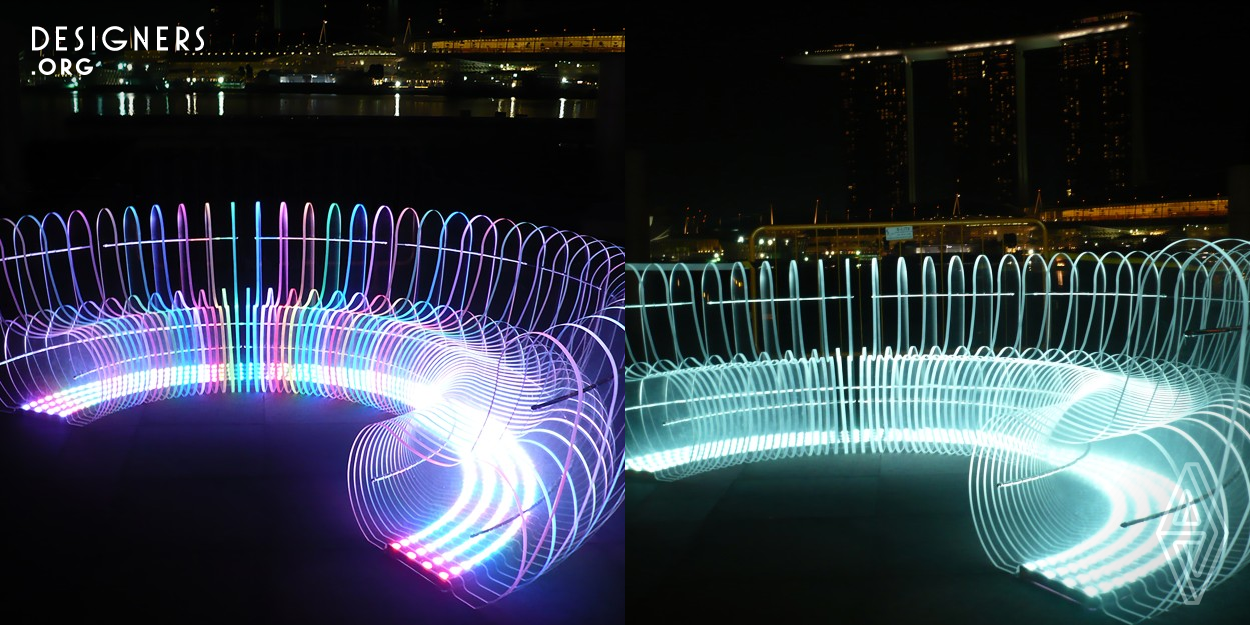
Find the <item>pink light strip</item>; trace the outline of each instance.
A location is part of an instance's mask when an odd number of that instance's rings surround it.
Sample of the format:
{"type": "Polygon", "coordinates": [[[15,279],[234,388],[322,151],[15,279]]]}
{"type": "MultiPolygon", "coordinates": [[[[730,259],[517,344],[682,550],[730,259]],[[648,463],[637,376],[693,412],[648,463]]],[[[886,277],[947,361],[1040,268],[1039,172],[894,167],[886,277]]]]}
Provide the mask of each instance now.
{"type": "Polygon", "coordinates": [[[26,217],[0,225],[0,264],[7,293],[0,301],[4,351],[0,360],[0,403],[10,408],[55,415],[76,426],[144,402],[207,393],[234,392],[298,393],[365,403],[385,414],[358,435],[349,459],[349,494],[364,537],[476,607],[504,596],[566,559],[622,502],[619,375],[623,350],[623,271],[621,249],[581,235],[507,220],[383,207],[292,211],[284,204],[266,214],[257,203],[253,210],[191,211],[181,204],[170,217],[161,208],[26,217]]]}

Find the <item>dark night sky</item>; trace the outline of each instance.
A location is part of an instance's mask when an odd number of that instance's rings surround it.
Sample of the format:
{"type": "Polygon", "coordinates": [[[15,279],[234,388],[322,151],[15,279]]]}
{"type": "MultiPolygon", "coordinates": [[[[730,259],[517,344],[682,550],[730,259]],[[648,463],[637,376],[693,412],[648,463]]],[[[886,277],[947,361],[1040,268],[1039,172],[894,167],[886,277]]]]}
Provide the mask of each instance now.
{"type": "Polygon", "coordinates": [[[784,55],[844,42],[890,45],[1005,37],[1064,28],[1080,17],[1125,10],[1141,12],[1145,18],[1147,167],[1152,183],[1205,195],[1224,191],[1228,165],[1250,161],[1250,107],[1246,103],[1248,81],[1243,59],[1248,11],[1245,7],[1222,11],[1201,3],[1149,2],[1089,2],[1077,7],[1007,3],[807,3],[777,0],[738,14],[671,3],[653,11],[630,32],[629,118],[633,148],[645,155],[645,202],[654,215],[688,206],[724,215],[765,212],[772,202],[780,219],[809,219],[816,198],[828,209],[842,187],[840,150],[835,149],[838,111],[830,84],[837,80],[837,68],[796,67],[781,60],[784,55]]]}
{"type": "MultiPolygon", "coordinates": [[[[238,13],[238,9],[258,6],[262,0],[122,0],[115,2],[100,2],[89,0],[30,3],[19,8],[19,23],[74,25],[109,24],[125,25],[192,24],[209,24],[211,6],[238,13]]],[[[621,3],[581,2],[574,0],[499,0],[493,17],[487,23],[539,26],[545,29],[586,29],[613,30],[623,28],[626,22],[626,12],[621,3]]],[[[318,29],[327,4],[332,15],[352,10],[363,0],[282,0],[285,29],[318,29]]],[[[398,9],[400,21],[412,17],[414,32],[423,20],[432,20],[437,7],[447,7],[464,19],[483,15],[484,0],[399,0],[398,9]]],[[[349,36],[341,28],[337,31],[340,38],[349,36]]],[[[264,3],[272,7],[275,0],[268,0],[264,3]]]]}

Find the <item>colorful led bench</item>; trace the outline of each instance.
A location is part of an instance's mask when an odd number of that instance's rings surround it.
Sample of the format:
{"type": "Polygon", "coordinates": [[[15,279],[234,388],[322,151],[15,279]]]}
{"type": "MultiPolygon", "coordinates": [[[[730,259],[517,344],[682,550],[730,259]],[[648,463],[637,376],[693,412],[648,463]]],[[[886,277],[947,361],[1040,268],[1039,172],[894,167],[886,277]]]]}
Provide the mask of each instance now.
{"type": "Polygon", "coordinates": [[[0,306],[4,351],[0,373],[0,401],[6,407],[50,415],[78,425],[144,402],[214,392],[288,392],[334,398],[370,405],[386,413],[359,434],[349,454],[349,497],[364,537],[475,607],[503,597],[568,557],[617,509],[623,498],[619,379],[624,338],[622,251],[611,244],[556,229],[481,217],[389,210],[261,207],[177,211],[168,222],[162,210],[58,214],[7,221],[0,236],[5,291],[0,306]]]}
{"type": "Polygon", "coordinates": [[[1250,329],[1250,243],[1185,241],[1158,253],[951,259],[943,269],[930,257],[771,266],[715,265],[628,265],[626,468],[673,479],[736,464],[804,455],[913,452],[969,455],[970,508],[982,545],[993,564],[1131,623],[1201,598],[1201,594],[1246,566],[1250,493],[1247,370],[1250,329]]]}

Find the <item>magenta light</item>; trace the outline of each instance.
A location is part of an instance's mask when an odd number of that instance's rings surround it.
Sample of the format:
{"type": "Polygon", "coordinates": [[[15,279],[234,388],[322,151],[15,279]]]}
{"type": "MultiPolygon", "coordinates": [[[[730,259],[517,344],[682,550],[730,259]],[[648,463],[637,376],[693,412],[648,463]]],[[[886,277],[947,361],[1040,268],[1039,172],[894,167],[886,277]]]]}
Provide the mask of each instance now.
{"type": "Polygon", "coordinates": [[[364,537],[429,577],[447,579],[486,563],[489,574],[459,576],[452,593],[473,606],[489,603],[528,583],[572,554],[620,505],[623,495],[620,431],[624,277],[621,248],[582,235],[508,220],[402,209],[261,207],[150,209],[29,216],[0,224],[0,327],[5,345],[0,364],[0,404],[81,424],[142,403],[206,393],[298,393],[361,403],[378,409],[378,420],[360,431],[348,456],[349,498],[364,537]]]}

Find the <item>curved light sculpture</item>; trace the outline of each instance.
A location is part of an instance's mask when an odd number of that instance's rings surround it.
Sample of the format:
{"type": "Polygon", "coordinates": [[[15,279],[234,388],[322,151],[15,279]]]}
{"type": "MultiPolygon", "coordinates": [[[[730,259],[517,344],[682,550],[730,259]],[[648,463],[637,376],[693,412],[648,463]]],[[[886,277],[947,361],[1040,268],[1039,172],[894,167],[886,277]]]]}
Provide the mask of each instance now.
{"type": "Polygon", "coordinates": [[[26,217],[0,225],[0,263],[4,270],[0,312],[4,349],[0,367],[0,401],[6,407],[50,415],[78,425],[144,402],[214,392],[288,392],[346,400],[377,407],[380,419],[361,431],[351,449],[348,469],[350,502],[365,538],[475,607],[505,596],[570,556],[622,503],[620,433],[623,278],[621,249],[607,243],[557,229],[488,218],[390,209],[261,207],[254,208],[139,210],[26,217]]]}
{"type": "Polygon", "coordinates": [[[626,467],[669,480],[740,463],[803,455],[910,452],[970,455],[969,489],[972,517],[987,556],[995,564],[1128,622],[1140,621],[1182,604],[1189,604],[1247,564],[1250,499],[1247,363],[1250,334],[1250,243],[1185,241],[1157,253],[952,258],[943,267],[929,257],[771,265],[629,265],[626,389],[626,467]]]}

